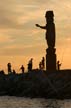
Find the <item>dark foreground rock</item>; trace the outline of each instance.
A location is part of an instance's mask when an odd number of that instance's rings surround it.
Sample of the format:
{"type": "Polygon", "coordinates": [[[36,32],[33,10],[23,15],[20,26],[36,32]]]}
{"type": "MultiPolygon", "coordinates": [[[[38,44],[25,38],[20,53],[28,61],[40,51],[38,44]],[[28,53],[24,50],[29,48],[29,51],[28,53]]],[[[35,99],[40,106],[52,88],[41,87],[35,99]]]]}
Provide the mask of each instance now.
{"type": "Polygon", "coordinates": [[[14,74],[6,75],[2,73],[0,75],[0,95],[4,95],[17,96],[21,96],[34,98],[36,97],[51,98],[59,98],[57,99],[71,98],[71,70],[64,70],[53,72],[52,71],[49,75],[48,72],[39,70],[33,70],[33,71],[23,74],[14,74]]]}

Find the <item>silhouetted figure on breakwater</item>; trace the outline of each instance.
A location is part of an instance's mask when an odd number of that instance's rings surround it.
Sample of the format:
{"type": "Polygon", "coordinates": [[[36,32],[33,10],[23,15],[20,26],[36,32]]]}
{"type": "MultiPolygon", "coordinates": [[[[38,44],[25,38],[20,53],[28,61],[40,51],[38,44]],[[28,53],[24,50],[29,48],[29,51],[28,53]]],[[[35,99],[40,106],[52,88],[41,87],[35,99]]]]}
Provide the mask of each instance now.
{"type": "Polygon", "coordinates": [[[45,67],[45,59],[46,58],[42,57],[41,65],[42,63],[42,69],[46,68],[45,67]]]}
{"type": "Polygon", "coordinates": [[[22,70],[22,73],[24,73],[25,69],[23,65],[22,65],[20,69],[22,70]]]}
{"type": "Polygon", "coordinates": [[[42,70],[42,64],[43,63],[39,62],[39,69],[42,70]]]}
{"type": "Polygon", "coordinates": [[[8,74],[12,73],[11,67],[11,63],[9,63],[7,64],[8,70],[8,74]]]}
{"type": "Polygon", "coordinates": [[[16,74],[16,72],[13,68],[13,74],[16,74]]]}
{"type": "Polygon", "coordinates": [[[28,63],[28,71],[32,71],[33,63],[33,58],[31,58],[28,63]]]}
{"type": "Polygon", "coordinates": [[[60,61],[57,61],[57,70],[60,70],[61,65],[60,61]]]}
{"type": "Polygon", "coordinates": [[[45,68],[45,58],[43,56],[42,59],[39,63],[39,69],[42,70],[45,68]]]}
{"type": "Polygon", "coordinates": [[[4,70],[2,70],[1,69],[0,74],[4,75],[2,74],[5,74],[4,70]]]}
{"type": "Polygon", "coordinates": [[[55,45],[55,36],[56,38],[55,33],[55,28],[54,19],[54,15],[53,11],[46,11],[45,17],[46,19],[46,25],[45,26],[41,26],[38,24],[36,24],[36,26],[46,30],[46,39],[48,47],[46,50],[46,69],[49,73],[51,70],[51,72],[56,70],[56,57],[55,50],[56,52],[55,45]]]}

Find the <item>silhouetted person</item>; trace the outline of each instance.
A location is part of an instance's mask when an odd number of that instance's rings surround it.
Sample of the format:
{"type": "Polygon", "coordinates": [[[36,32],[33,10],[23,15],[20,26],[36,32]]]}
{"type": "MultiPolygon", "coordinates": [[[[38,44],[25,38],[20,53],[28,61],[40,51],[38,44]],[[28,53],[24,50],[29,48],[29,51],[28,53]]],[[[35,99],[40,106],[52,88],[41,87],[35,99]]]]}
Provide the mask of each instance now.
{"type": "Polygon", "coordinates": [[[2,70],[1,69],[0,74],[4,74],[4,70],[2,70]]]}
{"type": "Polygon", "coordinates": [[[25,68],[24,68],[23,64],[20,69],[22,70],[22,73],[24,73],[25,68]]]}
{"type": "Polygon", "coordinates": [[[45,67],[45,58],[43,56],[42,59],[40,63],[39,64],[39,69],[43,70],[45,67]]]}
{"type": "Polygon", "coordinates": [[[16,74],[16,72],[13,68],[13,74],[16,74]]]}
{"type": "Polygon", "coordinates": [[[61,70],[60,69],[61,64],[60,61],[57,61],[57,70],[61,70]]]}
{"type": "Polygon", "coordinates": [[[46,39],[48,46],[48,47],[52,48],[55,47],[55,26],[53,17],[54,17],[53,11],[47,11],[45,16],[46,20],[46,25],[45,26],[41,26],[38,24],[36,24],[36,26],[42,28],[42,29],[46,29],[46,39]]]}
{"type": "Polygon", "coordinates": [[[11,63],[9,63],[7,64],[8,70],[8,74],[12,73],[11,67],[11,63]]]}
{"type": "Polygon", "coordinates": [[[28,63],[28,71],[31,71],[33,66],[33,58],[31,58],[28,63]]]}
{"type": "Polygon", "coordinates": [[[46,68],[45,67],[45,59],[46,58],[42,57],[41,65],[42,63],[42,69],[46,68]]]}
{"type": "Polygon", "coordinates": [[[40,61],[39,66],[40,71],[42,69],[42,65],[40,61]]]}

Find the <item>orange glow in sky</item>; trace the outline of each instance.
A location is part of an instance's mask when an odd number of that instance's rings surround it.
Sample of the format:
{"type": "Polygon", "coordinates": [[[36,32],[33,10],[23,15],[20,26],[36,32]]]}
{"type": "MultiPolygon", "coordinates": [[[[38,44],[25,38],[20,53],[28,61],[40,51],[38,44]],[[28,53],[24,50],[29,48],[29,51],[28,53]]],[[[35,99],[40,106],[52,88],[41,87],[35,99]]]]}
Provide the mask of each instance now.
{"type": "Polygon", "coordinates": [[[14,69],[18,72],[20,72],[19,67],[23,64],[27,71],[27,66],[28,62],[31,57],[33,58],[33,62],[34,68],[38,68],[38,65],[40,61],[43,56],[45,57],[46,55],[46,49],[47,47],[45,37],[45,30],[42,30],[38,28],[36,28],[35,24],[38,23],[41,25],[45,25],[46,24],[45,19],[45,14],[47,10],[53,10],[54,12],[54,16],[56,28],[56,48],[57,60],[61,60],[59,61],[63,63],[62,64],[61,69],[70,69],[71,67],[71,49],[70,51],[71,45],[71,0],[61,0],[63,1],[55,0],[16,0],[1,0],[0,3],[0,70],[3,69],[6,71],[7,71],[7,63],[10,62],[12,63],[12,69],[14,69]]]}

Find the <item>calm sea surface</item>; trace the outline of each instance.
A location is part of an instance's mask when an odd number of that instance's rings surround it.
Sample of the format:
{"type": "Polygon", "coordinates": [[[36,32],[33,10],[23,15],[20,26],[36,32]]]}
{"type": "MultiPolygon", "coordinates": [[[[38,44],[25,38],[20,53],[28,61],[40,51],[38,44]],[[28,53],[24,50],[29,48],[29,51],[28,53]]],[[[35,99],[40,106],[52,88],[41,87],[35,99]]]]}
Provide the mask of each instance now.
{"type": "Polygon", "coordinates": [[[71,108],[71,100],[56,100],[48,99],[44,99],[38,98],[40,99],[34,98],[36,99],[25,98],[21,97],[23,98],[19,97],[15,97],[3,96],[1,97],[0,95],[0,108],[71,108]]]}

